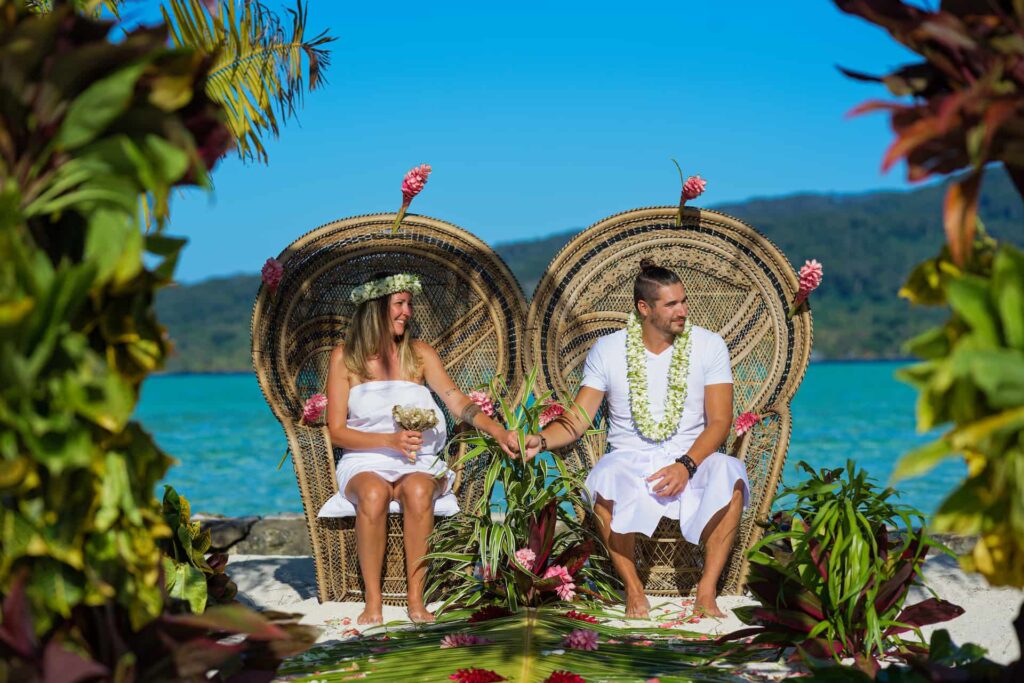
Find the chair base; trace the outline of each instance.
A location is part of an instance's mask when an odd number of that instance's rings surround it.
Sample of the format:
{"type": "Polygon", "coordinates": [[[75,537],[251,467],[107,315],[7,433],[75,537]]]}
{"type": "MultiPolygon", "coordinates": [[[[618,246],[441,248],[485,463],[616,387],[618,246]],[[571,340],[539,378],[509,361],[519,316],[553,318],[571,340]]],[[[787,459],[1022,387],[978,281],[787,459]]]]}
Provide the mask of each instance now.
{"type": "MultiPolygon", "coordinates": [[[[321,526],[340,532],[341,539],[340,550],[343,557],[351,560],[336,570],[336,574],[328,579],[331,585],[327,599],[342,602],[363,602],[365,597],[365,587],[358,563],[355,523],[355,517],[323,518],[318,520],[321,526]]],[[[407,602],[407,584],[403,527],[403,514],[389,513],[387,520],[387,532],[385,554],[382,570],[382,590],[383,604],[390,606],[405,606],[407,602]]],[[[445,517],[435,516],[435,525],[439,524],[445,517]]]]}

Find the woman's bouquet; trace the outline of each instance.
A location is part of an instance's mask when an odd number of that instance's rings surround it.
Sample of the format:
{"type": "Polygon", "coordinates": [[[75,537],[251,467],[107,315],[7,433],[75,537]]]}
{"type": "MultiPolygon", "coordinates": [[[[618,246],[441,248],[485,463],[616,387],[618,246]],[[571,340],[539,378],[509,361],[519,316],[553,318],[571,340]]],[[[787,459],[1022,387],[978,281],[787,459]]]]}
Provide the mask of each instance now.
{"type": "MultiPolygon", "coordinates": [[[[394,405],[392,411],[393,417],[397,425],[405,430],[422,432],[434,428],[438,422],[437,413],[432,409],[413,406],[405,407],[398,405],[394,405]]],[[[413,452],[408,458],[414,461],[417,453],[413,452]]]]}

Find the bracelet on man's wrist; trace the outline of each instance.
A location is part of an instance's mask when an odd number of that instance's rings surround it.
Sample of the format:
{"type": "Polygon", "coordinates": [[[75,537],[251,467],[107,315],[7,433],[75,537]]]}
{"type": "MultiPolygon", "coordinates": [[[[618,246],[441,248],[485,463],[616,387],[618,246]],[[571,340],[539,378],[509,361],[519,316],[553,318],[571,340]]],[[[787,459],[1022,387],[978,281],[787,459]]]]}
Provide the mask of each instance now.
{"type": "Polygon", "coordinates": [[[685,454],[674,461],[684,466],[687,470],[691,479],[694,475],[695,476],[698,465],[690,456],[689,454],[685,454]]]}
{"type": "Polygon", "coordinates": [[[546,452],[548,448],[546,439],[543,434],[538,434],[540,441],[541,451],[546,452]]]}

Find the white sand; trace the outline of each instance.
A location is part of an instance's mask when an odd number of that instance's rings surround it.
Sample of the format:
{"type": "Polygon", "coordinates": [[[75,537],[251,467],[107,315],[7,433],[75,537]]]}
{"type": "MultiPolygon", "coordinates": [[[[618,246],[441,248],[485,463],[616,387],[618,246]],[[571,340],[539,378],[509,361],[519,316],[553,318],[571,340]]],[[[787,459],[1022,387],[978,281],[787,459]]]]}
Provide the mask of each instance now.
{"type": "MultiPolygon", "coordinates": [[[[227,571],[239,587],[239,600],[259,609],[271,609],[304,614],[302,622],[323,627],[321,642],[355,635],[355,620],[362,608],[362,603],[318,603],[316,596],[315,576],[311,557],[231,555],[227,571]]],[[[931,556],[925,564],[925,578],[938,596],[963,607],[966,613],[951,621],[924,629],[926,639],[934,628],[947,628],[955,643],[973,642],[987,648],[989,658],[1000,663],[1009,663],[1021,656],[1012,624],[1022,606],[1024,591],[989,588],[982,577],[963,573],[953,559],[945,556],[931,556]]],[[[703,619],[697,623],[685,623],[680,628],[718,636],[745,626],[729,611],[735,607],[754,603],[749,597],[724,596],[718,602],[728,616],[723,620],[703,619]]],[[[680,599],[650,598],[655,618],[681,612],[680,599]]],[[[384,607],[385,621],[406,619],[405,610],[400,607],[384,607]]],[[[927,596],[915,591],[908,602],[914,602],[927,596]]],[[[630,621],[637,626],[647,626],[655,623],[630,621]]]]}

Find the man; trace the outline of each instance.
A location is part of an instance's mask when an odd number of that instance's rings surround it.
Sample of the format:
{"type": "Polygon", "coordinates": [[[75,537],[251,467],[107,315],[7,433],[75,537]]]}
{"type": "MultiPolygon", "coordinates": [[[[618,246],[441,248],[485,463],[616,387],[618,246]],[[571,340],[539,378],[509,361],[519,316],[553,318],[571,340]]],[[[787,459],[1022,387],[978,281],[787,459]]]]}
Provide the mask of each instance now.
{"type": "Polygon", "coordinates": [[[720,335],[687,323],[688,308],[685,288],[676,274],[645,259],[634,285],[634,313],[627,328],[598,339],[588,354],[576,403],[586,415],[587,425],[578,411],[568,411],[526,442],[526,458],[571,444],[582,435],[606,397],[608,401],[608,442],[611,450],[599,460],[585,481],[600,521],[597,525],[614,567],[625,585],[627,617],[647,618],[650,609],[634,560],[635,532],[651,536],[663,516],[679,520],[682,536],[692,543],[705,543],[704,571],[698,584],[694,611],[710,616],[724,616],[716,604],[717,584],[734,540],[742,510],[749,500],[749,485],[740,460],[716,451],[729,435],[732,416],[732,376],[727,348],[720,335]]]}

